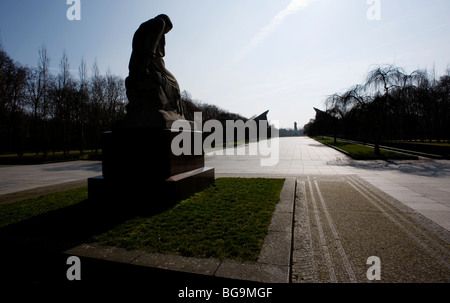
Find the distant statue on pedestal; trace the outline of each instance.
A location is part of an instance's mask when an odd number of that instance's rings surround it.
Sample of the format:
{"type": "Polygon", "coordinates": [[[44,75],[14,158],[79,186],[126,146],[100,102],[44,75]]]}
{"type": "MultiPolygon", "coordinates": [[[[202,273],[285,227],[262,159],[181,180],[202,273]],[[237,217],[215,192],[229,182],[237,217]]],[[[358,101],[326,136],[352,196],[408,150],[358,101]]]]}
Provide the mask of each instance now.
{"type": "Polygon", "coordinates": [[[129,75],[126,80],[127,95],[129,102],[127,106],[127,117],[121,126],[130,127],[170,128],[170,126],[175,120],[184,119],[183,112],[180,89],[176,78],[166,69],[164,61],[165,51],[165,36],[173,27],[171,20],[167,15],[162,14],[141,24],[139,28],[134,35],[132,45],[133,49],[129,65],[129,75]]]}

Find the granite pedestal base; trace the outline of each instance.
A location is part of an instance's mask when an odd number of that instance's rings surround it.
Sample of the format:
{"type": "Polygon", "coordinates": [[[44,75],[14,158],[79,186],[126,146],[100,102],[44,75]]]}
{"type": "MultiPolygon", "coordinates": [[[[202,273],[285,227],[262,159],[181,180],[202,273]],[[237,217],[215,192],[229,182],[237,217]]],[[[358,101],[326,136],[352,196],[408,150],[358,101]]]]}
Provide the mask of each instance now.
{"type": "Polygon", "coordinates": [[[204,167],[204,156],[203,149],[195,150],[195,142],[203,143],[202,132],[194,131],[172,131],[167,129],[161,130],[147,129],[121,129],[103,133],[102,136],[102,153],[103,159],[102,168],[102,172],[105,179],[115,179],[120,180],[132,178],[138,176],[139,180],[142,176],[154,180],[164,180],[172,176],[199,168],[204,167]],[[190,139],[186,144],[190,143],[190,150],[180,155],[174,155],[171,146],[173,139],[179,136],[190,139]]]}
{"type": "Polygon", "coordinates": [[[126,207],[153,210],[169,207],[214,184],[214,168],[204,167],[204,156],[203,151],[194,150],[194,142],[203,142],[202,133],[195,131],[184,132],[167,130],[141,129],[120,129],[102,134],[103,156],[102,176],[88,179],[88,191],[89,199],[105,203],[112,206],[126,207]],[[191,152],[180,155],[174,155],[171,149],[172,139],[181,134],[186,138],[191,137],[191,152]]]}

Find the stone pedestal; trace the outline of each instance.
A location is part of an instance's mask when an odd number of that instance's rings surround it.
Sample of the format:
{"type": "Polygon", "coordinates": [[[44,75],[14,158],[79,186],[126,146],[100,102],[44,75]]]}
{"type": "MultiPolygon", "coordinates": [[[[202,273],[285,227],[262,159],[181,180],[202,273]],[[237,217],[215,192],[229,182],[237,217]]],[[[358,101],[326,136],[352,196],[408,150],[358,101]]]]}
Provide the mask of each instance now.
{"type": "Polygon", "coordinates": [[[148,209],[155,209],[169,207],[214,183],[214,168],[204,167],[204,157],[203,150],[194,150],[194,142],[203,142],[202,133],[197,131],[190,131],[183,133],[167,129],[159,130],[148,128],[124,128],[102,133],[102,153],[103,157],[102,170],[103,175],[88,179],[88,190],[89,198],[98,201],[105,201],[109,204],[119,203],[125,205],[148,209]],[[172,139],[181,134],[184,138],[191,137],[191,152],[176,156],[171,150],[172,139]]]}

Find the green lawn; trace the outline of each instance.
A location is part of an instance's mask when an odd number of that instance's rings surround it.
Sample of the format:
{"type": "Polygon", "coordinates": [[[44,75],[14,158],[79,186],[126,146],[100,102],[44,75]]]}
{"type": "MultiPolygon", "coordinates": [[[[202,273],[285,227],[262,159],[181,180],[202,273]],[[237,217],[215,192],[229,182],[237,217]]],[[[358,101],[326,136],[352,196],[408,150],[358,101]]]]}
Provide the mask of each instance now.
{"type": "Polygon", "coordinates": [[[381,159],[385,160],[389,159],[394,160],[406,160],[417,159],[417,156],[412,156],[405,154],[392,151],[386,150],[381,149],[381,155],[376,155],[373,147],[357,144],[350,143],[338,140],[334,144],[334,139],[325,137],[314,137],[314,139],[320,142],[333,146],[346,152],[350,154],[353,158],[361,160],[370,160],[381,159]]]}
{"type": "Polygon", "coordinates": [[[392,141],[395,143],[401,143],[414,144],[427,145],[442,146],[446,146],[450,147],[450,142],[446,142],[446,140],[442,140],[439,142],[436,141],[438,140],[431,140],[431,142],[428,140],[423,141],[423,142],[419,140],[414,140],[410,141],[404,140],[406,141],[392,141]]]}
{"type": "Polygon", "coordinates": [[[450,143],[441,141],[441,142],[438,143],[436,140],[431,141],[433,142],[425,141],[426,142],[417,141],[396,141],[393,143],[404,143],[414,145],[422,145],[439,146],[450,147],[450,143]]]}
{"type": "Polygon", "coordinates": [[[87,187],[63,191],[9,204],[0,205],[0,228],[20,222],[27,223],[17,228],[26,234],[40,229],[43,236],[53,232],[52,241],[70,241],[70,237],[80,237],[85,241],[131,249],[137,249],[153,252],[176,254],[186,256],[239,260],[252,262],[257,261],[285,179],[239,178],[218,178],[214,185],[167,210],[159,214],[142,217],[129,217],[126,221],[103,217],[107,212],[96,208],[87,198],[87,187]],[[81,225],[73,224],[78,219],[83,221],[81,225]]]}
{"type": "Polygon", "coordinates": [[[18,202],[8,204],[0,205],[0,227],[20,222],[45,213],[75,204],[87,199],[87,187],[80,187],[82,188],[73,189],[54,193],[45,195],[35,198],[28,199],[18,202]]]}
{"type": "Polygon", "coordinates": [[[200,257],[224,259],[232,259],[242,261],[257,261],[275,206],[278,200],[285,179],[258,179],[222,178],[216,180],[215,186],[209,188],[182,202],[166,212],[149,217],[137,218],[128,221],[103,234],[92,238],[93,242],[130,249],[137,249],[152,252],[167,253],[193,257],[200,257]]]}

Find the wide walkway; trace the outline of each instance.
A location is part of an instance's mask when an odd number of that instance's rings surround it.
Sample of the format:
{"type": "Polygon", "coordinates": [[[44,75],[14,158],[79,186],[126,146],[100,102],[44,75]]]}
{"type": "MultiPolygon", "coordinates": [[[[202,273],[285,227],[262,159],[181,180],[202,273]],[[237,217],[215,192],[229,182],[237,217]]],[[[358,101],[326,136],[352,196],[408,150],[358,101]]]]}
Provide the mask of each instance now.
{"type": "MultiPolygon", "coordinates": [[[[257,150],[258,142],[226,150],[219,154],[210,151],[205,158],[206,166],[215,167],[216,177],[277,177],[288,178],[279,200],[290,203],[278,203],[258,263],[249,267],[237,263],[205,259],[177,257],[140,252],[137,259],[136,251],[126,252],[117,248],[83,245],[72,248],[68,253],[89,258],[123,262],[125,256],[130,257],[125,263],[141,262],[145,266],[168,269],[186,271],[193,267],[196,274],[199,268],[208,269],[213,276],[261,281],[259,277],[283,278],[279,281],[306,282],[366,282],[376,277],[381,270],[381,282],[449,282],[450,254],[448,249],[450,224],[450,161],[425,160],[411,161],[356,161],[307,137],[272,139],[273,148],[264,150],[266,157],[249,153],[257,150]],[[371,262],[379,262],[378,270],[370,271],[371,262]]],[[[52,187],[80,181],[101,174],[101,163],[81,161],[28,166],[0,166],[0,199],[18,193],[33,191],[46,186],[52,187]]],[[[100,274],[98,263],[90,263],[84,258],[83,272],[100,274]]],[[[18,248],[2,259],[6,263],[23,249],[18,248]]],[[[9,274],[18,272],[15,263],[9,274]]],[[[55,270],[63,263],[58,259],[55,270]]],[[[46,244],[48,234],[44,226],[46,244]]],[[[259,142],[263,148],[266,142],[259,142]]]]}
{"type": "MultiPolygon", "coordinates": [[[[279,148],[274,148],[270,156],[250,155],[250,151],[258,144],[256,143],[226,150],[222,155],[218,155],[213,152],[207,153],[205,158],[206,166],[214,167],[217,177],[235,176],[252,177],[260,176],[269,177],[275,177],[313,175],[356,175],[390,195],[396,199],[447,229],[450,230],[450,160],[387,161],[356,161],[331,148],[325,146],[307,137],[289,137],[279,139],[279,148]],[[275,166],[262,166],[261,158],[271,158],[278,160],[275,166]]],[[[17,192],[58,184],[82,180],[101,174],[101,162],[76,161],[76,162],[53,163],[49,164],[20,166],[0,166],[0,196],[17,192]]]]}
{"type": "Polygon", "coordinates": [[[235,155],[217,155],[211,152],[206,155],[206,165],[215,168],[217,177],[236,176],[262,176],[266,177],[275,176],[328,175],[356,175],[428,218],[450,231],[450,160],[442,160],[378,161],[357,161],[331,148],[327,147],[308,137],[289,137],[287,138],[279,138],[279,162],[273,166],[261,166],[261,158],[270,158],[268,157],[249,154],[252,147],[248,145],[239,147],[234,150],[235,155]]]}
{"type": "Polygon", "coordinates": [[[253,145],[238,148],[242,155],[229,156],[208,154],[206,164],[216,168],[217,176],[276,177],[294,177],[296,181],[295,207],[291,269],[291,281],[296,283],[309,282],[367,282],[373,279],[378,279],[384,282],[449,282],[450,254],[448,249],[450,224],[450,161],[423,160],[413,161],[356,161],[309,138],[279,138],[279,162],[272,166],[262,166],[261,157],[248,155],[253,145]],[[368,268],[377,261],[373,272],[368,268]]]}
{"type": "Polygon", "coordinates": [[[0,196],[3,195],[43,187],[70,182],[85,180],[91,177],[101,175],[102,167],[100,161],[71,161],[69,162],[64,162],[35,165],[18,165],[12,166],[0,165],[0,196]]]}

